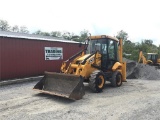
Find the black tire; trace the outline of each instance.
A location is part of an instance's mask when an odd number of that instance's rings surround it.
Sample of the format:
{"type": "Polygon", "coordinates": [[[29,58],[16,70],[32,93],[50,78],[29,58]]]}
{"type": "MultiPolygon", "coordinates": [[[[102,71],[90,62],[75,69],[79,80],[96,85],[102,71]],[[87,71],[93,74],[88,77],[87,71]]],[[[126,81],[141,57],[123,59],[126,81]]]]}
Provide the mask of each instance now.
{"type": "Polygon", "coordinates": [[[102,92],[102,91],[104,87],[105,81],[104,73],[102,71],[98,70],[94,71],[90,76],[89,81],[89,87],[90,87],[92,91],[97,93],[102,92]]]}
{"type": "Polygon", "coordinates": [[[118,71],[117,71],[113,72],[113,73],[111,81],[111,85],[114,87],[120,87],[122,84],[122,76],[120,72],[118,71]]]}

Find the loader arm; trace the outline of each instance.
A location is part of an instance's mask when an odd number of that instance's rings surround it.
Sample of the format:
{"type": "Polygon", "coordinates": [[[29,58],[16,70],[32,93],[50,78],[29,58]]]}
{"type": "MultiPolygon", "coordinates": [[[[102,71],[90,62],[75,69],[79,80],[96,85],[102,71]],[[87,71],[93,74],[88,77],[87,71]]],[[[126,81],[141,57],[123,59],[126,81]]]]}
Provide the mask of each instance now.
{"type": "MultiPolygon", "coordinates": [[[[88,44],[85,44],[85,48],[74,55],[70,57],[70,58],[65,61],[63,61],[61,66],[60,71],[63,73],[68,73],[68,69],[70,68],[66,68],[68,62],[69,63],[71,60],[72,62],[70,64],[72,63],[72,64],[76,62],[77,60],[78,59],[83,56],[84,56],[88,46],[88,44]]],[[[69,65],[69,66],[70,66],[71,65],[69,65]]]]}
{"type": "Polygon", "coordinates": [[[62,61],[61,69],[60,69],[62,73],[67,73],[67,67],[66,69],[67,63],[69,63],[71,60],[73,64],[74,63],[75,63],[77,59],[83,56],[84,56],[85,52],[85,50],[83,50],[79,52],[71,57],[67,60],[63,62],[62,61]]]}

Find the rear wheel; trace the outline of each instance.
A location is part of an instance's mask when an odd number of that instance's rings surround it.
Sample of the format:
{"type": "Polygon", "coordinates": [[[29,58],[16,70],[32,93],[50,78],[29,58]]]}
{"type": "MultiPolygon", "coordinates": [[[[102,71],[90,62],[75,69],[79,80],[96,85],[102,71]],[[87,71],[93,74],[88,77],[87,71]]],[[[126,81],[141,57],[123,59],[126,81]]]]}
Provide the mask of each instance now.
{"type": "Polygon", "coordinates": [[[104,73],[102,71],[98,70],[97,70],[92,73],[90,78],[89,79],[89,86],[93,92],[98,92],[96,93],[101,92],[102,92],[102,91],[104,87],[105,82],[104,73]]]}
{"type": "Polygon", "coordinates": [[[114,87],[120,87],[122,84],[122,76],[120,72],[119,71],[115,71],[112,76],[111,85],[114,87]]]}

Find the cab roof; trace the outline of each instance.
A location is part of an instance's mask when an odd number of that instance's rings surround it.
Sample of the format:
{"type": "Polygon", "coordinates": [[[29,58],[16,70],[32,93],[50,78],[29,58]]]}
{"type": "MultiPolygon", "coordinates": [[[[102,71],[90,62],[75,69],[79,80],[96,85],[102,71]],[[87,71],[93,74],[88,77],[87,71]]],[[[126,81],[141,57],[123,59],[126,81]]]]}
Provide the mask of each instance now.
{"type": "Polygon", "coordinates": [[[90,38],[91,40],[103,38],[108,38],[114,40],[118,42],[119,40],[115,37],[110,36],[106,35],[99,35],[95,36],[90,36],[90,38]]]}
{"type": "Polygon", "coordinates": [[[156,55],[158,53],[148,53],[146,54],[156,55]]]}

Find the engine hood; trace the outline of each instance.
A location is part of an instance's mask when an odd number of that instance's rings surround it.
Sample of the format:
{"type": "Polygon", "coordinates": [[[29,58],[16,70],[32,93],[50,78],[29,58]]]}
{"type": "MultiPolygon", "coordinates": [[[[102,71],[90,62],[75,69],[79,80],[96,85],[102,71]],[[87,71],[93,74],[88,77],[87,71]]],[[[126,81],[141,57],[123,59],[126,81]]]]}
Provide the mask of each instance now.
{"type": "Polygon", "coordinates": [[[91,54],[87,54],[83,56],[76,60],[78,61],[82,61],[90,55],[91,54]]]}

